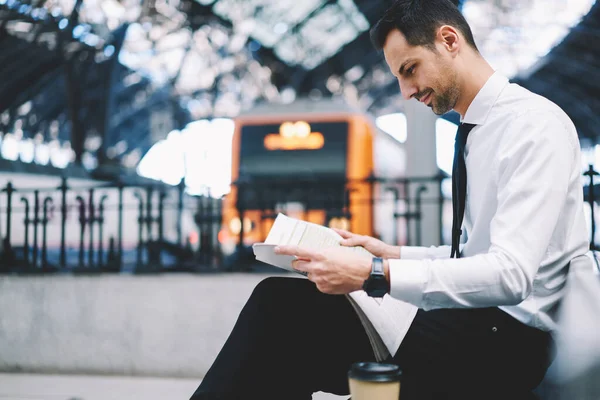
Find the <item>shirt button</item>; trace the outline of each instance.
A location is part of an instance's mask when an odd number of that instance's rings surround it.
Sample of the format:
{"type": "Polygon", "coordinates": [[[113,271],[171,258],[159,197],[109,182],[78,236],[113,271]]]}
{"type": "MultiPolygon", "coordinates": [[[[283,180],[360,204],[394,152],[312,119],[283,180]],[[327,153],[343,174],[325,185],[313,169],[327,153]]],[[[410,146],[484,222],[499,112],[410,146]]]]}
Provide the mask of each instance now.
{"type": "Polygon", "coordinates": [[[498,331],[497,327],[492,327],[492,332],[497,332],[498,331]]]}

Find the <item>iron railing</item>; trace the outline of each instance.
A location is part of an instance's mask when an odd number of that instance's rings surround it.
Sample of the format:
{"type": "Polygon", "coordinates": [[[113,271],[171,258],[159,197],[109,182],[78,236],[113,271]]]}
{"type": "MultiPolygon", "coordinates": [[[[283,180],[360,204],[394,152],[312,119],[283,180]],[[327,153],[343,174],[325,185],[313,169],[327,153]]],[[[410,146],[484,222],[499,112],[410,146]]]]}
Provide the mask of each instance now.
{"type": "MultiPolygon", "coordinates": [[[[186,194],[184,185],[91,183],[64,178],[57,187],[23,188],[10,183],[0,190],[0,273],[62,273],[199,271],[244,270],[253,260],[246,238],[251,234],[243,222],[235,238],[236,248],[234,255],[225,251],[221,234],[229,228],[223,225],[223,199],[207,196],[193,196],[186,194]]],[[[387,242],[402,245],[427,245],[432,242],[429,227],[438,226],[434,242],[446,243],[450,242],[451,210],[450,196],[443,188],[449,181],[445,175],[431,177],[388,180],[373,178],[361,181],[352,181],[319,179],[309,180],[254,181],[242,179],[232,184],[237,189],[238,200],[234,207],[240,221],[259,210],[258,230],[263,221],[275,218],[277,212],[289,213],[293,208],[300,218],[313,210],[323,210],[327,218],[325,223],[334,218],[344,218],[351,221],[354,216],[350,211],[350,195],[358,185],[368,185],[371,195],[365,199],[354,199],[352,209],[356,212],[367,206],[375,210],[376,234],[387,242]],[[435,214],[433,224],[431,218],[432,209],[435,214]]],[[[594,179],[598,174],[591,165],[583,175],[587,184],[584,188],[584,198],[589,206],[590,250],[600,249],[594,240],[596,235],[595,206],[600,198],[594,179]]]]}
{"type": "Polygon", "coordinates": [[[135,272],[195,269],[219,265],[219,254],[215,232],[207,228],[207,224],[218,225],[221,220],[221,200],[205,196],[191,196],[186,194],[184,184],[176,187],[154,184],[133,185],[117,184],[71,184],[65,177],[58,187],[27,189],[17,187],[9,182],[0,192],[0,229],[0,235],[3,239],[0,254],[0,271],[5,272],[135,272]]]}

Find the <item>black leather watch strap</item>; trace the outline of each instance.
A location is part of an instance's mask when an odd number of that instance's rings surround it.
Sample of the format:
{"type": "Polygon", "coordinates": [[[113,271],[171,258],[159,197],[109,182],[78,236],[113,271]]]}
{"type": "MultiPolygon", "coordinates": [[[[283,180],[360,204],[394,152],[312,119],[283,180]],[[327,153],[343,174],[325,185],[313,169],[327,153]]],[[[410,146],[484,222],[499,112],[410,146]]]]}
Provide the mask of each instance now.
{"type": "Polygon", "coordinates": [[[385,273],[383,265],[383,259],[379,257],[374,257],[372,261],[371,268],[371,272],[369,278],[365,281],[363,285],[363,289],[369,296],[374,297],[383,297],[387,293],[389,293],[390,286],[385,276],[385,273]]]}

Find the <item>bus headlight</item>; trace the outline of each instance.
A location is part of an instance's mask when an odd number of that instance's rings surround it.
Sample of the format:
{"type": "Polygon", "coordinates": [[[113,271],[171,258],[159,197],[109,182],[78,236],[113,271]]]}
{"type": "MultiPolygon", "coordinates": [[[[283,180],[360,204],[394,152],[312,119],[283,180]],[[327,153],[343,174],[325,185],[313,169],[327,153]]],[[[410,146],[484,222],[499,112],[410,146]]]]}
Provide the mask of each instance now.
{"type": "Polygon", "coordinates": [[[230,219],[229,227],[229,231],[230,230],[232,234],[237,235],[240,233],[241,229],[241,222],[239,218],[237,217],[230,219]]]}
{"type": "MultiPolygon", "coordinates": [[[[242,225],[240,219],[237,217],[231,219],[229,223],[229,229],[232,234],[237,235],[240,233],[242,225]]],[[[249,232],[253,229],[253,225],[252,221],[248,218],[246,217],[243,221],[244,232],[249,232]]]]}
{"type": "Polygon", "coordinates": [[[330,220],[328,224],[330,228],[333,228],[345,230],[349,230],[350,228],[350,222],[347,218],[343,217],[337,218],[339,217],[335,217],[330,220]]]}

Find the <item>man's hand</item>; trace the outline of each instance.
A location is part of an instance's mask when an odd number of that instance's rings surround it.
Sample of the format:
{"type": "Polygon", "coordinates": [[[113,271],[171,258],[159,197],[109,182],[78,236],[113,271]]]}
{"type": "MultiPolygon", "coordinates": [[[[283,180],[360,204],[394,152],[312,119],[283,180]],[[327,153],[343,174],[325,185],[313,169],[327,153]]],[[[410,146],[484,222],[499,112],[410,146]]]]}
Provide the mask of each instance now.
{"type": "Polygon", "coordinates": [[[333,229],[345,239],[339,243],[343,246],[355,247],[353,246],[361,246],[375,256],[387,259],[400,259],[400,250],[399,246],[395,246],[389,245],[378,239],[368,236],[356,234],[345,230],[333,228],[333,229]]]}
{"type": "Polygon", "coordinates": [[[364,282],[369,277],[371,270],[371,258],[367,256],[357,254],[342,247],[328,248],[320,251],[307,249],[296,246],[279,246],[274,249],[276,254],[292,255],[298,258],[292,262],[292,267],[299,271],[306,272],[308,279],[315,283],[317,287],[321,292],[329,294],[346,294],[357,290],[361,290],[364,282]]]}

